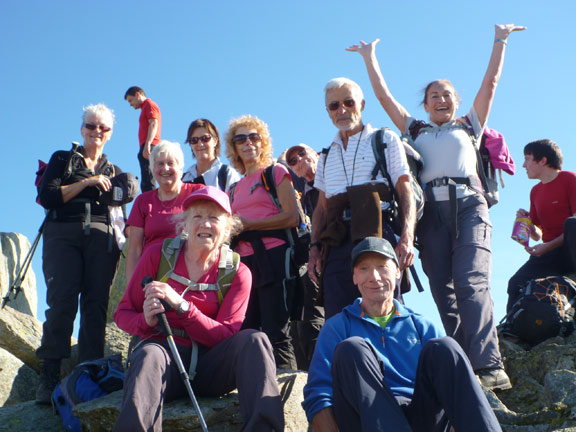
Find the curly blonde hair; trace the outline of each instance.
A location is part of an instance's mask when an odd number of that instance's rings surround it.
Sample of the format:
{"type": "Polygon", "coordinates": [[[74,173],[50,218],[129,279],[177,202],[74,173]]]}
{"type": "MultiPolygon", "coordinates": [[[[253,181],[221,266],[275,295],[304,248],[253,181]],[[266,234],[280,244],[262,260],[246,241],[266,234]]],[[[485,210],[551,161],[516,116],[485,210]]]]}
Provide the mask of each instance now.
{"type": "Polygon", "coordinates": [[[226,156],[233,167],[242,174],[246,173],[245,166],[238,153],[235,145],[233,139],[238,129],[244,127],[251,129],[256,129],[262,138],[259,166],[264,167],[273,163],[273,150],[268,125],[257,117],[250,115],[244,115],[231,120],[225,135],[226,151],[226,156]]]}

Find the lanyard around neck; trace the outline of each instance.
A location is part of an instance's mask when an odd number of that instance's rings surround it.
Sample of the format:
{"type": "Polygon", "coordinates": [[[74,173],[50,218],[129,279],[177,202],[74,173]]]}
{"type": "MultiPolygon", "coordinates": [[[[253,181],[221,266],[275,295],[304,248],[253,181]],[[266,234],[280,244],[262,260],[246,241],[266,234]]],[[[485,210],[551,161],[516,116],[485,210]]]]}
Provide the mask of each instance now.
{"type": "Polygon", "coordinates": [[[363,127],[359,134],[359,138],[358,139],[357,144],[354,155],[351,180],[349,183],[348,178],[348,176],[346,168],[346,166],[343,155],[343,146],[339,147],[340,151],[341,161],[343,168],[346,180],[346,181],[347,186],[352,186],[353,184],[355,172],[355,167],[356,159],[359,148],[360,142],[364,128],[365,127],[363,127]]]}

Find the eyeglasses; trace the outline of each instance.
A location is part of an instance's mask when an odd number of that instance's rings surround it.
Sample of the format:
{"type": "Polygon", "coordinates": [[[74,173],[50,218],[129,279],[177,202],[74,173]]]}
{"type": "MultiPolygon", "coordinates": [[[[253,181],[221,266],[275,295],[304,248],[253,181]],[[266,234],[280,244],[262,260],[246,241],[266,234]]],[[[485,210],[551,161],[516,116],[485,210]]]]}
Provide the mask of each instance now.
{"type": "Polygon", "coordinates": [[[342,102],[336,101],[330,102],[327,106],[327,108],[331,111],[336,111],[340,106],[341,105],[347,108],[351,108],[355,107],[356,104],[354,99],[347,99],[342,102]]]}
{"type": "Polygon", "coordinates": [[[290,167],[292,167],[296,165],[298,163],[299,159],[299,158],[303,158],[306,154],[306,150],[304,149],[300,149],[296,154],[296,155],[290,158],[287,162],[290,167]]]}
{"type": "Polygon", "coordinates": [[[83,127],[84,126],[87,129],[93,131],[97,129],[102,132],[105,133],[111,131],[111,128],[101,124],[97,125],[89,123],[84,123],[83,127]]]}
{"type": "Polygon", "coordinates": [[[234,144],[245,144],[248,138],[252,143],[259,141],[263,140],[262,139],[261,135],[258,133],[252,133],[248,134],[239,134],[233,137],[233,140],[232,140],[234,144]]]}
{"type": "Polygon", "coordinates": [[[212,138],[212,136],[208,134],[206,134],[199,137],[191,137],[188,141],[191,145],[195,145],[200,141],[205,144],[209,142],[212,138]]]}

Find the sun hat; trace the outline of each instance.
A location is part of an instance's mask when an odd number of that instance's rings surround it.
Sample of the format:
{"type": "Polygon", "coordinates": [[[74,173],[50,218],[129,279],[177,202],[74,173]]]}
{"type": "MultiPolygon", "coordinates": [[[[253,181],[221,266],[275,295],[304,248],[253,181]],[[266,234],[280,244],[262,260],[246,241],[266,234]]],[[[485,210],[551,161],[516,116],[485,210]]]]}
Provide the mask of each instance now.
{"type": "Polygon", "coordinates": [[[211,201],[217,204],[226,212],[230,215],[232,214],[230,203],[229,199],[227,194],[218,188],[213,186],[207,186],[202,188],[195,191],[186,198],[183,204],[184,210],[188,209],[194,202],[202,200],[206,200],[211,201]]]}

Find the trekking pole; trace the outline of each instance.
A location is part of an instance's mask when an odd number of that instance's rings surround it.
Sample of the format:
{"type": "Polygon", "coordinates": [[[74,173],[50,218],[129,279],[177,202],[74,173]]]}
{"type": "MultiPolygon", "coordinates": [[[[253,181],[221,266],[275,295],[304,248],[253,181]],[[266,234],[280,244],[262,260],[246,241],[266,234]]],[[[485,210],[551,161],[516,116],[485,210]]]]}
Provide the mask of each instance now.
{"type": "MultiPolygon", "coordinates": [[[[198,417],[203,431],[208,432],[208,429],[193,391],[189,379],[189,375],[185,369],[173,338],[172,331],[168,323],[165,312],[162,312],[157,314],[158,319],[163,332],[166,337],[175,362],[176,362],[180,374],[198,417]]],[[[150,276],[145,276],[141,283],[142,288],[149,283],[153,282],[153,278],[150,276]]],[[[159,299],[166,311],[171,309],[169,305],[164,300],[159,299]]]]}
{"type": "Polygon", "coordinates": [[[16,299],[22,288],[22,286],[36,249],[39,243],[40,239],[42,235],[43,228],[45,224],[46,218],[45,218],[38,230],[38,233],[25,257],[23,262],[12,285],[10,287],[5,296],[3,297],[2,302],[1,309],[3,309],[10,300],[10,295],[14,292],[14,296],[13,300],[17,300],[16,299]]]}

